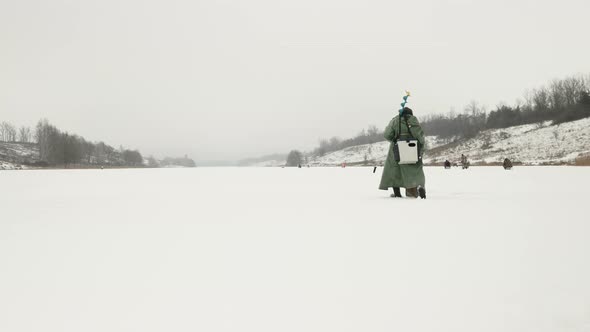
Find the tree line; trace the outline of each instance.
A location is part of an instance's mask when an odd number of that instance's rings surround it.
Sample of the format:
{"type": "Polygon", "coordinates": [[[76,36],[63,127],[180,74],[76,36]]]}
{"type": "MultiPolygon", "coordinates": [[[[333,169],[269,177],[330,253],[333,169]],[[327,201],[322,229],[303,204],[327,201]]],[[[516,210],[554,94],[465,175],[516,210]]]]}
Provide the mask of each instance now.
{"type": "MultiPolygon", "coordinates": [[[[544,86],[525,92],[523,98],[517,101],[515,105],[500,104],[488,113],[485,107],[474,101],[465,106],[462,112],[451,111],[445,114],[432,114],[421,118],[421,125],[427,135],[439,136],[444,139],[458,139],[471,138],[483,131],[489,129],[507,128],[513,126],[536,123],[541,124],[546,121],[550,121],[554,124],[558,124],[590,117],[590,76],[577,75],[563,79],[555,80],[544,86]]],[[[363,130],[353,138],[343,140],[337,137],[333,137],[329,139],[320,139],[319,146],[310,153],[314,156],[322,156],[328,153],[352,146],[367,144],[384,141],[383,131],[372,125],[367,130],[363,130]]]]}
{"type": "Polygon", "coordinates": [[[148,162],[151,164],[154,161],[158,168],[159,167],[173,167],[177,166],[186,167],[196,167],[196,164],[194,160],[185,155],[184,157],[176,157],[178,158],[167,157],[160,161],[155,161],[155,158],[151,157],[148,158],[148,162]]]}
{"type": "Polygon", "coordinates": [[[62,131],[45,119],[41,119],[33,129],[23,126],[18,128],[7,122],[0,122],[0,142],[26,144],[37,146],[39,158],[34,160],[21,160],[25,157],[15,161],[24,164],[41,167],[52,166],[96,166],[119,167],[172,167],[176,166],[187,167],[196,167],[196,163],[186,155],[179,158],[167,157],[159,161],[151,155],[145,159],[138,150],[127,149],[121,146],[117,149],[103,142],[90,142],[81,136],[62,131]]]}
{"type": "Polygon", "coordinates": [[[426,133],[444,138],[470,138],[487,129],[495,129],[527,124],[542,123],[549,120],[554,124],[558,124],[590,117],[590,76],[584,76],[578,75],[559,80],[554,80],[547,85],[526,92],[521,100],[514,105],[499,104],[493,110],[488,113],[485,108],[473,101],[465,107],[463,113],[450,112],[442,115],[429,115],[422,119],[422,127],[426,133]]]}
{"type": "Polygon", "coordinates": [[[32,139],[32,132],[30,127],[23,126],[19,128],[7,122],[4,121],[0,123],[0,142],[15,142],[30,143],[32,139]]]}
{"type": "Polygon", "coordinates": [[[139,151],[122,148],[117,149],[101,141],[97,143],[89,142],[81,136],[62,131],[55,126],[49,123],[47,119],[41,119],[36,125],[34,129],[23,126],[18,129],[13,125],[7,122],[0,123],[0,142],[36,144],[39,154],[39,160],[35,161],[23,161],[23,163],[28,163],[36,166],[81,165],[114,166],[121,167],[125,166],[130,167],[137,167],[143,165],[143,157],[139,151]]]}
{"type": "Polygon", "coordinates": [[[374,125],[370,125],[366,130],[364,129],[359,132],[355,137],[348,139],[341,139],[337,137],[333,137],[329,139],[320,139],[319,146],[312,151],[312,155],[317,156],[322,156],[328,153],[340,150],[348,147],[367,144],[371,144],[385,140],[383,136],[383,131],[379,129],[374,125]]]}
{"type": "Polygon", "coordinates": [[[60,131],[58,128],[51,124],[45,119],[38,121],[35,130],[34,137],[38,146],[40,159],[51,165],[62,165],[79,164],[94,165],[127,166],[135,167],[143,165],[143,157],[139,151],[126,149],[122,147],[118,150],[102,141],[97,143],[90,142],[78,135],[60,131]]]}

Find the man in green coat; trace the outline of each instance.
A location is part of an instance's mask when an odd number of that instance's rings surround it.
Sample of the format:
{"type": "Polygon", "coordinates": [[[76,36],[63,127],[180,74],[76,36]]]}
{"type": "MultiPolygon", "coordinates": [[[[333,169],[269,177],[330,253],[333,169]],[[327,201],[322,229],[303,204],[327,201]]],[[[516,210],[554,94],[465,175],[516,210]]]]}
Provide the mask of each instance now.
{"type": "Polygon", "coordinates": [[[385,138],[391,142],[379,187],[382,190],[388,190],[391,186],[394,190],[392,197],[402,197],[399,188],[406,188],[406,196],[417,198],[419,193],[421,198],[425,198],[425,178],[423,168],[422,156],[425,149],[425,140],[423,131],[417,119],[410,108],[405,107],[402,113],[391,120],[384,133],[385,138]],[[397,140],[402,140],[412,138],[418,140],[419,149],[420,153],[418,162],[414,164],[399,164],[394,157],[393,148],[397,140]],[[400,126],[400,118],[402,122],[400,126]]]}

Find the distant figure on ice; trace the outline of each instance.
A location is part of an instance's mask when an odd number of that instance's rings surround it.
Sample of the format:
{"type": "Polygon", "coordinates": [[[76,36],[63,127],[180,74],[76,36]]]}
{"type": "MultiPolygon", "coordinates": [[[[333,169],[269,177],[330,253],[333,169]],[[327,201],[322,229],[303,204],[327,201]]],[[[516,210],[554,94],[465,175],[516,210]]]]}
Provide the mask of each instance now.
{"type": "Polygon", "coordinates": [[[446,169],[450,169],[451,167],[451,162],[449,160],[445,160],[444,164],[444,168],[446,169]]]}
{"type": "Polygon", "coordinates": [[[425,185],[425,176],[423,170],[422,154],[425,148],[425,140],[423,131],[417,119],[410,108],[404,107],[400,115],[393,118],[385,129],[384,136],[391,143],[385,163],[380,184],[378,189],[387,190],[392,187],[394,191],[393,197],[401,197],[400,187],[406,188],[406,196],[416,198],[420,195],[421,198],[426,198],[425,185]],[[418,142],[418,162],[411,164],[400,164],[394,155],[394,148],[397,141],[404,141],[408,139],[416,139],[418,142]]]}
{"type": "Polygon", "coordinates": [[[466,157],[463,153],[461,156],[461,159],[462,169],[466,169],[470,166],[470,162],[468,161],[467,156],[466,157]]]}
{"type": "Polygon", "coordinates": [[[513,165],[510,159],[506,158],[505,158],[503,162],[503,167],[505,170],[509,170],[512,169],[513,165]]]}

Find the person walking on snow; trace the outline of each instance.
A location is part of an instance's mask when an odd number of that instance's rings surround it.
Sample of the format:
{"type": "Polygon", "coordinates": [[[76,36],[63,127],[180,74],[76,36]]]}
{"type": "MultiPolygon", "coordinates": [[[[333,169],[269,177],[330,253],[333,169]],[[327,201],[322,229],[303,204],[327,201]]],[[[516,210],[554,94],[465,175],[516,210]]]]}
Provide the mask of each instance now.
{"type": "Polygon", "coordinates": [[[469,166],[469,162],[467,158],[468,157],[463,154],[462,153],[460,160],[461,160],[462,168],[465,169],[469,166]]]}
{"type": "Polygon", "coordinates": [[[378,189],[387,190],[392,187],[394,191],[393,197],[402,197],[400,190],[402,187],[406,189],[406,197],[417,198],[419,193],[421,198],[425,198],[425,177],[423,169],[422,155],[425,149],[425,140],[423,131],[417,119],[410,108],[404,107],[400,115],[393,118],[385,129],[384,136],[391,143],[385,163],[380,184],[378,189]],[[418,140],[420,155],[418,162],[414,164],[399,164],[395,159],[393,150],[396,139],[403,140],[413,138],[418,140]],[[402,122],[400,126],[399,120],[402,122]]]}

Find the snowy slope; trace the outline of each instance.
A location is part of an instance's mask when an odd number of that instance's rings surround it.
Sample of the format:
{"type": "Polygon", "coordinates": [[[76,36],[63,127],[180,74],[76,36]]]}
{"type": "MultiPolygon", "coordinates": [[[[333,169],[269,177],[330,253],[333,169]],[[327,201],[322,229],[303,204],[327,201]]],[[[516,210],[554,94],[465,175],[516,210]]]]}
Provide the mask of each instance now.
{"type": "Polygon", "coordinates": [[[509,158],[517,162],[521,162],[525,164],[570,163],[574,161],[577,156],[590,152],[590,118],[578,121],[543,127],[535,125],[525,125],[502,129],[485,131],[476,138],[455,144],[446,149],[434,150],[427,157],[427,162],[442,162],[447,158],[457,159],[462,153],[467,155],[474,162],[492,163],[500,162],[505,158],[509,158]]]}
{"type": "Polygon", "coordinates": [[[39,152],[37,147],[35,144],[25,143],[14,143],[0,142],[0,169],[13,169],[28,168],[22,163],[31,163],[39,160],[39,152]]]}
{"type": "MultiPolygon", "coordinates": [[[[361,164],[367,161],[367,163],[371,165],[376,163],[379,164],[383,162],[386,158],[390,144],[388,141],[378,142],[379,143],[368,144],[350,147],[327,154],[321,157],[312,158],[309,164],[313,166],[326,166],[341,165],[342,163],[351,164],[361,164]]],[[[428,146],[432,148],[445,144],[433,136],[427,136],[426,138],[428,146]]]]}
{"type": "MultiPolygon", "coordinates": [[[[563,163],[573,163],[577,156],[590,154],[590,118],[557,125],[546,123],[543,127],[536,124],[484,131],[475,138],[448,143],[442,141],[432,136],[427,136],[427,143],[428,149],[425,156],[425,162],[429,164],[442,163],[446,159],[453,161],[458,161],[461,154],[466,154],[473,163],[493,163],[500,162],[505,158],[509,158],[516,162],[533,165],[538,164],[563,163]]],[[[309,164],[317,166],[330,166],[339,165],[344,162],[348,164],[364,163],[365,159],[369,165],[383,163],[387,155],[390,143],[385,142],[371,144],[352,147],[337,151],[312,159],[309,164]]]]}

